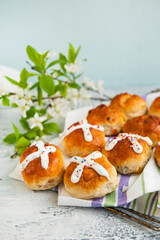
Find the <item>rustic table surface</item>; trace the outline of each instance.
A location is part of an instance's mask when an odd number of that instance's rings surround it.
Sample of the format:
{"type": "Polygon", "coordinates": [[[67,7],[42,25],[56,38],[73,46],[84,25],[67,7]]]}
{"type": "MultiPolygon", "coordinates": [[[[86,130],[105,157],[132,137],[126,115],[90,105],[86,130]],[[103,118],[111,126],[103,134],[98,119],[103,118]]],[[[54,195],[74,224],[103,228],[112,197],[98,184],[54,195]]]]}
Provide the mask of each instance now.
{"type": "MultiPolygon", "coordinates": [[[[0,239],[6,240],[15,239],[37,239],[41,240],[46,239],[121,239],[160,239],[160,234],[159,234],[133,222],[125,219],[102,208],[91,208],[69,207],[65,207],[57,206],[57,193],[49,191],[32,191],[27,188],[23,182],[22,182],[8,178],[9,173],[13,170],[17,163],[17,159],[11,159],[10,156],[13,152],[13,147],[2,142],[3,137],[12,131],[11,121],[18,125],[19,113],[15,110],[8,110],[0,107],[0,137],[1,141],[0,150],[0,161],[1,165],[0,170],[0,239]]],[[[119,92],[124,91],[132,92],[140,94],[143,94],[156,87],[139,87],[139,88],[112,90],[108,90],[107,93],[111,96],[119,92]]]]}

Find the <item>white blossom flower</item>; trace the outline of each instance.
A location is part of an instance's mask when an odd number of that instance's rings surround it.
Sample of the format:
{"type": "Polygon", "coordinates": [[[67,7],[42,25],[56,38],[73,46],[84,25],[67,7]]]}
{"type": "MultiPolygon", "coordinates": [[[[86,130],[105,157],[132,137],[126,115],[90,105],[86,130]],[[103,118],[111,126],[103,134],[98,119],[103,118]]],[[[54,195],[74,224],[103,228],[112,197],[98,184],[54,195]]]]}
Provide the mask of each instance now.
{"type": "Polygon", "coordinates": [[[29,90],[28,88],[24,89],[23,93],[24,91],[24,99],[26,100],[27,104],[27,105],[31,106],[32,104],[32,94],[29,90]]]}
{"type": "Polygon", "coordinates": [[[39,137],[41,136],[36,136],[34,141],[37,140],[35,141],[44,140],[46,139],[46,136],[42,135],[44,136],[39,137]]]}
{"type": "Polygon", "coordinates": [[[58,74],[56,71],[52,74],[52,75],[53,78],[57,78],[58,74]]]}
{"type": "Polygon", "coordinates": [[[81,66],[81,62],[76,60],[75,63],[71,63],[70,65],[65,65],[65,69],[69,72],[71,73],[75,73],[81,71],[82,67],[81,66]]]}
{"type": "Polygon", "coordinates": [[[82,104],[82,103],[84,100],[86,104],[87,102],[91,97],[91,96],[86,89],[82,87],[80,90],[78,90],[74,88],[72,88],[68,89],[68,91],[66,99],[69,101],[70,101],[71,104],[75,105],[82,104]]]}
{"type": "Polygon", "coordinates": [[[42,122],[46,120],[48,118],[45,116],[40,117],[38,114],[39,113],[35,113],[34,117],[29,119],[28,120],[31,130],[32,129],[37,126],[42,130],[43,130],[43,127],[42,122]]]}
{"type": "Polygon", "coordinates": [[[47,58],[51,58],[56,56],[58,54],[55,52],[48,52],[47,56],[45,57],[47,58]]]}
{"type": "Polygon", "coordinates": [[[7,94],[4,90],[4,89],[0,87],[0,97],[1,97],[7,94]]]}
{"type": "Polygon", "coordinates": [[[21,100],[17,100],[16,103],[17,104],[20,111],[22,111],[22,115],[25,119],[26,117],[26,111],[30,110],[29,109],[29,106],[26,105],[26,103],[25,99],[19,99],[21,100]]]}
{"type": "Polygon", "coordinates": [[[79,99],[82,99],[84,101],[88,101],[91,97],[91,96],[85,88],[81,87],[81,89],[79,91],[79,96],[78,94],[79,99]]]}
{"type": "Polygon", "coordinates": [[[49,101],[51,105],[51,107],[47,109],[47,113],[48,115],[53,117],[56,121],[57,120],[61,117],[65,117],[66,114],[69,109],[68,102],[67,103],[66,99],[54,99],[56,100],[51,100],[49,101]]]}
{"type": "Polygon", "coordinates": [[[20,99],[24,97],[24,90],[22,88],[18,88],[18,90],[14,96],[15,99],[20,99]]]}
{"type": "Polygon", "coordinates": [[[94,90],[96,90],[96,87],[94,82],[92,81],[90,81],[90,79],[86,77],[84,77],[82,82],[85,86],[90,88],[94,90]]]}
{"type": "Polygon", "coordinates": [[[26,101],[26,105],[31,106],[32,104],[32,94],[29,89],[29,88],[24,89],[20,88],[19,89],[15,95],[13,95],[11,99],[12,103],[14,103],[18,104],[19,102],[19,100],[24,99],[26,101]]]}
{"type": "Polygon", "coordinates": [[[71,104],[75,105],[79,104],[78,103],[77,99],[78,100],[77,98],[78,94],[78,90],[74,88],[69,88],[67,92],[66,100],[67,98],[68,102],[69,100],[71,104]]]}

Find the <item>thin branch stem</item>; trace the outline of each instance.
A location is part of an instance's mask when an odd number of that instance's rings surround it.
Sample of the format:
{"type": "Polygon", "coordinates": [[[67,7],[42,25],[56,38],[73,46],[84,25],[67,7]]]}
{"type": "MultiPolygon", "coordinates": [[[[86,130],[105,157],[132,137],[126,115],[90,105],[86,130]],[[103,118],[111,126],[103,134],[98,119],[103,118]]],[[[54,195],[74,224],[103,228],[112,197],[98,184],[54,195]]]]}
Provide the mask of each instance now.
{"type": "Polygon", "coordinates": [[[11,158],[13,158],[17,156],[18,156],[18,151],[16,151],[12,156],[11,154],[11,158]]]}
{"type": "MultiPolygon", "coordinates": [[[[87,90],[98,93],[99,94],[100,94],[98,90],[95,90],[90,88],[86,88],[87,90]]],[[[107,98],[105,99],[107,100],[112,100],[112,98],[105,94],[101,95],[107,98]]]]}
{"type": "MultiPolygon", "coordinates": [[[[54,97],[43,97],[42,100],[46,100],[49,99],[54,100],[60,98],[64,98],[61,96],[56,96],[54,97]]],[[[39,100],[37,99],[32,99],[33,102],[37,102],[39,100]]]]}
{"type": "Polygon", "coordinates": [[[48,76],[52,77],[53,80],[59,81],[65,84],[68,84],[68,81],[65,81],[57,78],[53,78],[53,76],[51,75],[48,76]]]}
{"type": "Polygon", "coordinates": [[[15,95],[16,95],[16,93],[10,92],[9,94],[10,96],[15,95]]]}
{"type": "Polygon", "coordinates": [[[111,99],[106,98],[93,97],[92,97],[89,99],[97,101],[107,101],[111,99]]]}
{"type": "Polygon", "coordinates": [[[157,89],[153,90],[152,90],[146,93],[146,95],[153,93],[160,92],[160,88],[157,89]]]}
{"type": "Polygon", "coordinates": [[[35,66],[32,66],[27,60],[26,62],[31,68],[33,70],[37,72],[42,73],[33,67],[35,66]]]}

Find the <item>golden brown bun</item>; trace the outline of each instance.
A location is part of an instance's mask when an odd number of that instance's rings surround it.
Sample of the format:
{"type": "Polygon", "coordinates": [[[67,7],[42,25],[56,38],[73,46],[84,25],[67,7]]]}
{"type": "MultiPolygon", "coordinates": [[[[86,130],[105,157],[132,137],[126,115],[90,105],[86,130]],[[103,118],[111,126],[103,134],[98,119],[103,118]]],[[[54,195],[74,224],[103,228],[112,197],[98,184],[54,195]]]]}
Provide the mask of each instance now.
{"type": "MultiPolygon", "coordinates": [[[[22,173],[23,178],[28,187],[33,190],[41,190],[50,189],[58,185],[62,180],[65,168],[65,165],[62,153],[60,149],[56,146],[52,144],[46,143],[45,146],[53,146],[56,148],[56,152],[53,152],[48,154],[49,158],[49,164],[47,169],[45,170],[41,165],[41,158],[37,158],[29,163],[22,173]]],[[[35,146],[29,146],[24,152],[21,157],[20,162],[21,164],[26,157],[32,153],[37,151],[37,147],[35,146]]]]}
{"type": "Polygon", "coordinates": [[[122,126],[124,125],[126,121],[126,117],[124,115],[120,110],[113,107],[109,107],[104,104],[102,104],[89,111],[87,117],[88,122],[92,124],[99,124],[103,126],[104,128],[104,132],[106,136],[117,135],[122,130],[122,126]]]}
{"type": "Polygon", "coordinates": [[[155,148],[154,155],[157,165],[160,167],[160,146],[157,144],[155,148]]]}
{"type": "Polygon", "coordinates": [[[107,171],[109,175],[110,179],[109,181],[105,176],[101,176],[93,169],[86,166],[85,165],[80,179],[78,183],[72,183],[71,178],[71,176],[78,164],[73,162],[68,166],[64,175],[64,183],[66,191],[74,197],[76,198],[85,199],[89,199],[102,197],[111,192],[114,191],[118,183],[117,173],[116,170],[106,158],[103,154],[102,157],[95,160],[94,161],[102,165],[107,171]]]}
{"type": "Polygon", "coordinates": [[[119,172],[123,174],[137,173],[141,172],[148,161],[150,157],[151,153],[151,148],[144,139],[139,139],[138,141],[141,145],[143,148],[143,149],[142,153],[136,153],[131,146],[131,145],[130,141],[127,138],[120,141],[116,144],[112,150],[108,151],[106,151],[105,147],[102,151],[102,152],[116,169],[119,172]]]}
{"type": "Polygon", "coordinates": [[[123,126],[123,132],[132,133],[138,134],[145,137],[147,136],[151,139],[153,143],[153,148],[160,140],[160,118],[155,116],[145,115],[143,116],[137,117],[130,120],[123,126]]]}
{"type": "Polygon", "coordinates": [[[160,97],[157,97],[153,102],[150,107],[149,111],[149,115],[152,115],[160,117],[160,97]]]}
{"type": "MultiPolygon", "coordinates": [[[[76,155],[79,156],[83,156],[88,154],[97,150],[101,150],[105,144],[105,137],[104,132],[91,128],[90,127],[90,131],[92,135],[93,139],[91,142],[89,142],[85,141],[84,136],[82,129],[79,129],[75,130],[66,136],[62,141],[62,147],[65,154],[71,157],[76,155]]],[[[78,122],[70,126],[75,126],[79,123],[78,122]]]]}
{"type": "Polygon", "coordinates": [[[110,104],[110,106],[115,107],[122,111],[128,119],[130,119],[134,117],[142,116],[142,115],[146,114],[147,110],[147,105],[144,99],[137,95],[133,95],[126,93],[122,93],[120,94],[115,96],[112,100],[110,104]]]}

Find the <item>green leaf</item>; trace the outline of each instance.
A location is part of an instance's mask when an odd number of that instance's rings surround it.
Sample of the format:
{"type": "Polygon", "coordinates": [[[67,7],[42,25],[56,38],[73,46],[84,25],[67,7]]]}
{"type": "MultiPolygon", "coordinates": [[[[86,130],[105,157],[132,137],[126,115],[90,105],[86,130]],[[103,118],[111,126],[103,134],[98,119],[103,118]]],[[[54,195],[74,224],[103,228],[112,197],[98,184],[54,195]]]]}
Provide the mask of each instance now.
{"type": "Polygon", "coordinates": [[[58,90],[65,99],[67,92],[67,85],[66,84],[62,84],[62,82],[59,82],[59,84],[55,86],[55,92],[58,92],[58,90]]]}
{"type": "Polygon", "coordinates": [[[43,133],[46,135],[51,135],[53,134],[45,129],[43,129],[43,133]]]}
{"type": "Polygon", "coordinates": [[[31,68],[39,72],[40,74],[42,71],[41,67],[35,66],[34,66],[31,68]]]}
{"type": "Polygon", "coordinates": [[[58,125],[56,123],[52,122],[51,123],[47,123],[43,125],[45,131],[46,130],[52,132],[60,133],[60,129],[58,125]]]}
{"type": "Polygon", "coordinates": [[[61,52],[59,55],[59,60],[61,69],[65,72],[66,72],[66,70],[64,66],[67,64],[67,59],[61,52]]]}
{"type": "Polygon", "coordinates": [[[25,118],[22,118],[19,120],[21,125],[25,130],[29,130],[29,125],[25,118]]]}
{"type": "Polygon", "coordinates": [[[55,87],[54,82],[52,78],[52,77],[43,74],[39,76],[39,82],[41,87],[44,91],[48,93],[48,95],[53,95],[55,92],[55,87]]]}
{"type": "Polygon", "coordinates": [[[74,79],[76,79],[82,76],[84,74],[82,73],[80,74],[79,74],[76,76],[74,76],[74,79]]]}
{"type": "Polygon", "coordinates": [[[13,133],[8,135],[2,140],[6,143],[11,144],[17,143],[16,142],[17,140],[15,134],[13,133]]]}
{"type": "Polygon", "coordinates": [[[28,78],[34,76],[38,74],[30,73],[24,68],[23,69],[20,74],[20,80],[19,84],[22,88],[26,88],[28,84],[27,85],[28,78]]]}
{"type": "Polygon", "coordinates": [[[49,50],[47,51],[41,55],[42,58],[46,58],[46,57],[49,52],[49,50]]]}
{"type": "Polygon", "coordinates": [[[19,136],[19,132],[17,127],[12,123],[12,124],[16,138],[18,141],[19,136]]]}
{"type": "Polygon", "coordinates": [[[2,102],[3,106],[10,106],[10,101],[6,96],[2,96],[2,102]]]}
{"type": "Polygon", "coordinates": [[[6,79],[13,84],[17,86],[19,86],[19,83],[11,78],[6,76],[5,77],[6,79]]]}
{"type": "Polygon", "coordinates": [[[39,129],[38,134],[39,137],[42,137],[44,135],[43,131],[39,129]]]}
{"type": "Polygon", "coordinates": [[[29,75],[28,71],[24,68],[23,69],[21,72],[20,77],[20,83],[22,87],[22,88],[26,88],[27,87],[27,83],[29,76],[29,75]]]}
{"type": "Polygon", "coordinates": [[[33,139],[38,135],[39,127],[36,127],[30,130],[30,131],[25,134],[25,137],[28,139],[33,139]]]}
{"type": "Polygon", "coordinates": [[[33,106],[31,106],[29,110],[26,112],[27,118],[31,118],[34,117],[34,116],[36,112],[36,108],[33,106]]]}
{"type": "Polygon", "coordinates": [[[18,106],[16,103],[12,103],[12,106],[13,108],[17,108],[18,106]]]}
{"type": "Polygon", "coordinates": [[[74,82],[71,83],[70,83],[67,85],[71,88],[75,88],[78,89],[82,88],[79,86],[80,85],[74,82]]]}
{"type": "Polygon", "coordinates": [[[47,110],[45,107],[44,109],[38,110],[37,111],[39,114],[41,116],[46,114],[47,110]]]}
{"type": "Polygon", "coordinates": [[[26,49],[29,59],[38,66],[39,66],[40,62],[41,55],[32,47],[29,45],[28,45],[26,49]]]}
{"type": "Polygon", "coordinates": [[[60,61],[59,60],[55,60],[55,61],[50,62],[48,66],[47,65],[47,69],[59,63],[60,61]]]}
{"type": "Polygon", "coordinates": [[[75,57],[75,53],[76,55],[74,48],[72,44],[70,42],[69,46],[68,55],[68,62],[70,63],[74,63],[75,57]]]}
{"type": "Polygon", "coordinates": [[[60,90],[61,95],[65,98],[67,94],[67,85],[65,84],[61,86],[59,92],[60,90]]]}
{"type": "Polygon", "coordinates": [[[45,67],[46,63],[45,58],[47,54],[47,52],[46,52],[43,54],[38,53],[34,48],[29,45],[28,45],[26,49],[29,59],[34,63],[35,63],[36,66],[34,66],[34,70],[35,69],[39,72],[41,72],[45,70],[45,67]]]}
{"type": "Polygon", "coordinates": [[[81,46],[79,46],[74,56],[74,63],[76,59],[78,54],[79,54],[79,52],[81,48],[81,46]]]}
{"type": "Polygon", "coordinates": [[[35,88],[39,85],[39,82],[36,82],[36,83],[32,85],[29,89],[29,90],[33,90],[35,88]]]}
{"type": "Polygon", "coordinates": [[[42,101],[43,94],[41,89],[38,84],[37,91],[38,104],[41,105],[42,101]]]}
{"type": "Polygon", "coordinates": [[[25,88],[27,87],[27,81],[29,77],[37,75],[38,74],[30,73],[24,68],[23,69],[20,74],[20,82],[18,82],[9,77],[5,76],[6,79],[13,84],[20,87],[24,89],[25,88]]]}
{"type": "Polygon", "coordinates": [[[19,139],[16,145],[16,148],[21,148],[28,147],[30,143],[30,141],[23,136],[20,138],[19,139]]]}

